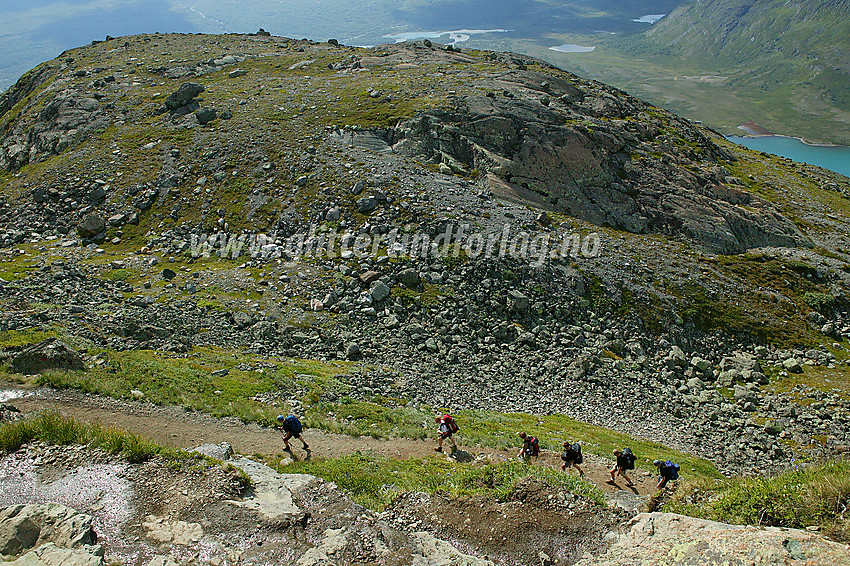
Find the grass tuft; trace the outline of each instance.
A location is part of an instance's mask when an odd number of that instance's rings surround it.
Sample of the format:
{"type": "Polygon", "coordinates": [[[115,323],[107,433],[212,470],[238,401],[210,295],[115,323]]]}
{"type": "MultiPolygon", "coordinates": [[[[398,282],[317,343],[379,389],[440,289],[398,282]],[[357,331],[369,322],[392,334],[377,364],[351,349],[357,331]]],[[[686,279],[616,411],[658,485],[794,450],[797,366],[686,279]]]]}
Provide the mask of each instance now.
{"type": "Polygon", "coordinates": [[[104,427],[94,424],[83,424],[53,412],[45,412],[24,420],[0,425],[0,450],[6,453],[14,452],[27,443],[36,441],[57,445],[79,444],[102,449],[112,454],[121,455],[131,462],[136,463],[145,461],[156,455],[167,452],[164,448],[135,435],[113,427],[104,427]]]}
{"type": "Polygon", "coordinates": [[[356,453],[340,458],[306,462],[295,462],[279,470],[286,473],[304,473],[314,475],[333,482],[349,493],[354,501],[374,510],[382,510],[405,492],[421,492],[458,497],[466,497],[476,495],[489,495],[500,501],[507,501],[520,482],[530,478],[542,480],[554,489],[561,489],[587,498],[600,505],[604,504],[605,497],[597,487],[579,478],[547,467],[530,465],[518,460],[501,463],[461,463],[438,458],[399,460],[356,453]]]}
{"type": "Polygon", "coordinates": [[[834,460],[819,465],[794,469],[773,477],[750,477],[713,480],[705,479],[687,482],[677,491],[665,510],[692,516],[735,524],[742,524],[796,528],[804,528],[815,525],[823,527],[827,534],[840,540],[850,540],[850,518],[845,517],[850,499],[850,461],[834,460]]]}

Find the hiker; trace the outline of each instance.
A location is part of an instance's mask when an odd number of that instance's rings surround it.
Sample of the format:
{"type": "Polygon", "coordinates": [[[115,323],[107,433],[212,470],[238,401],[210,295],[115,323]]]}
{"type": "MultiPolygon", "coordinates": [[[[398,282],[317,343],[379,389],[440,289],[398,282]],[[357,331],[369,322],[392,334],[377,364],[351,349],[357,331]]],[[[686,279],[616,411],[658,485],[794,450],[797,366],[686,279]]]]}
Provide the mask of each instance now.
{"type": "Polygon", "coordinates": [[[443,441],[447,439],[451,442],[452,446],[451,454],[454,454],[458,449],[455,441],[452,437],[453,434],[459,430],[459,428],[454,418],[448,414],[443,414],[445,415],[435,417],[435,421],[438,425],[438,445],[434,450],[437,452],[443,452],[443,441]]]}
{"type": "Polygon", "coordinates": [[[277,418],[278,423],[280,423],[280,427],[285,433],[283,440],[285,444],[285,451],[291,452],[291,446],[289,442],[290,437],[300,440],[302,442],[304,450],[309,450],[309,445],[300,437],[304,427],[295,415],[290,415],[286,417],[282,415],[278,415],[277,418]]]}
{"type": "Polygon", "coordinates": [[[579,464],[583,463],[583,456],[581,451],[581,447],[579,443],[571,443],[566,440],[563,444],[565,451],[561,456],[562,462],[561,468],[564,472],[570,467],[575,467],[581,476],[586,475],[579,466],[579,464]]]}
{"type": "Polygon", "coordinates": [[[524,441],[520,452],[517,457],[527,461],[531,458],[537,458],[539,455],[539,440],[535,437],[528,435],[524,432],[520,432],[519,437],[524,441]]]}
{"type": "Polygon", "coordinates": [[[654,460],[653,465],[657,467],[659,474],[659,481],[656,487],[657,489],[661,489],[665,487],[668,481],[672,480],[674,481],[678,479],[680,466],[669,460],[663,462],[659,460],[654,460]]]}
{"type": "Polygon", "coordinates": [[[627,447],[622,450],[618,449],[614,449],[613,453],[616,460],[614,467],[610,470],[611,478],[611,483],[615,483],[615,474],[621,475],[627,481],[626,485],[630,487],[634,485],[632,481],[627,474],[627,470],[631,470],[635,469],[635,465],[634,465],[636,458],[630,449],[627,447]]]}

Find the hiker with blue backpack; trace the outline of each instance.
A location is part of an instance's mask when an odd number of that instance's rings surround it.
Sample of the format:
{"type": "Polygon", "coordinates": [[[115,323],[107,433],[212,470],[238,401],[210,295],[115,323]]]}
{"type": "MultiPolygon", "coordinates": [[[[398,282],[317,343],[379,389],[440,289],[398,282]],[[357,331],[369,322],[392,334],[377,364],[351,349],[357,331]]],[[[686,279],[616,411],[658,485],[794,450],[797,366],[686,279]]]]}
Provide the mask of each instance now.
{"type": "Polygon", "coordinates": [[[674,481],[678,479],[680,466],[669,460],[663,462],[659,460],[656,460],[652,463],[658,468],[659,474],[659,481],[657,485],[657,489],[661,489],[665,487],[668,481],[674,481]]]}
{"type": "Polygon", "coordinates": [[[616,459],[616,462],[614,466],[610,471],[611,477],[610,483],[616,483],[615,474],[620,475],[626,479],[626,485],[630,487],[634,485],[632,481],[627,474],[627,470],[634,470],[636,458],[629,447],[627,447],[622,450],[618,449],[614,449],[613,453],[616,459]]]}
{"type": "Polygon", "coordinates": [[[291,452],[291,447],[289,441],[291,437],[299,440],[302,442],[304,450],[309,450],[309,445],[301,437],[303,427],[298,418],[294,415],[290,415],[286,417],[282,415],[277,415],[277,421],[282,426],[278,427],[283,430],[285,434],[283,440],[285,444],[285,451],[291,452]]]}
{"type": "Polygon", "coordinates": [[[562,463],[561,468],[564,472],[570,467],[575,467],[581,476],[585,475],[584,471],[579,466],[579,464],[583,463],[583,456],[581,451],[581,447],[579,443],[571,443],[568,441],[563,442],[564,451],[561,456],[562,463]]]}

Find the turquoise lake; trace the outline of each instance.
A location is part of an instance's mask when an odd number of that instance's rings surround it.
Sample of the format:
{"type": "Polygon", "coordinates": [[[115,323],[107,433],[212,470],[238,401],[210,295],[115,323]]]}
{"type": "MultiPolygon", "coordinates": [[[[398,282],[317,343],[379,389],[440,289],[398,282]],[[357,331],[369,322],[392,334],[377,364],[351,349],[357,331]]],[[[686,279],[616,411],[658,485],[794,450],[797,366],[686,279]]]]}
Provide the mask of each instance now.
{"type": "Polygon", "coordinates": [[[818,146],[808,145],[795,138],[779,136],[745,137],[739,136],[731,136],[727,139],[751,149],[757,150],[777,155],[801,162],[822,167],[850,177],[850,146],[818,146]]]}

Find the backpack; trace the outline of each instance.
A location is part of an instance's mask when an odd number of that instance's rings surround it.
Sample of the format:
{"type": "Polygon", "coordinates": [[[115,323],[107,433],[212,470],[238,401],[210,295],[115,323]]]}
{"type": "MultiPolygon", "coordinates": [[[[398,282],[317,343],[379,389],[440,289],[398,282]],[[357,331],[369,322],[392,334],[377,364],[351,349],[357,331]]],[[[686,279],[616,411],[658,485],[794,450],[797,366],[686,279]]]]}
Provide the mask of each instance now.
{"type": "Polygon", "coordinates": [[[458,432],[459,428],[454,418],[450,415],[447,414],[442,417],[443,422],[446,426],[448,431],[452,433],[458,432]]]}
{"type": "Polygon", "coordinates": [[[579,443],[574,443],[571,448],[576,454],[576,456],[574,462],[575,464],[579,464],[583,463],[583,456],[581,451],[581,447],[579,443]]]}
{"type": "Polygon", "coordinates": [[[539,446],[539,441],[537,437],[532,437],[528,439],[529,445],[528,451],[531,456],[537,457],[540,451],[539,446]]]}
{"type": "Polygon", "coordinates": [[[630,470],[635,470],[635,465],[636,457],[628,447],[623,450],[622,455],[625,461],[626,465],[623,469],[630,470]]]}
{"type": "Polygon", "coordinates": [[[302,425],[295,415],[290,415],[284,420],[283,427],[286,431],[294,435],[300,434],[303,429],[302,425]]]}
{"type": "Polygon", "coordinates": [[[667,469],[671,470],[670,473],[670,480],[676,480],[679,478],[679,474],[680,466],[668,460],[664,465],[667,469]]]}

